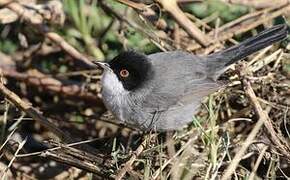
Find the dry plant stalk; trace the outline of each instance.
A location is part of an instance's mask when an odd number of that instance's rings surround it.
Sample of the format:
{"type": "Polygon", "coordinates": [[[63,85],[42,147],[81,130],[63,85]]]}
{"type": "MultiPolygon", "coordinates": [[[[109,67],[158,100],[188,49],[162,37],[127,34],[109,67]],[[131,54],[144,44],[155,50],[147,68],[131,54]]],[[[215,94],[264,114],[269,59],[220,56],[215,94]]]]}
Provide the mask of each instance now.
{"type": "Polygon", "coordinates": [[[68,142],[72,141],[71,137],[70,137],[62,130],[61,130],[53,124],[50,122],[36,110],[31,106],[27,103],[23,101],[20,97],[13,92],[6,88],[3,83],[0,83],[0,93],[4,95],[8,100],[18,108],[26,113],[36,121],[46,128],[52,132],[61,139],[66,142],[68,142]]]}
{"type": "Polygon", "coordinates": [[[16,70],[10,69],[3,69],[2,71],[4,76],[13,78],[19,81],[22,81],[26,83],[34,86],[41,87],[46,90],[57,93],[63,96],[77,98],[84,100],[88,102],[91,102],[97,105],[101,106],[103,105],[101,99],[97,96],[97,92],[95,93],[88,92],[83,89],[82,85],[74,83],[75,82],[67,82],[56,79],[52,77],[50,77],[40,72],[35,69],[33,70],[29,70],[28,72],[24,73],[17,72],[16,70]]]}
{"type": "MultiPolygon", "coordinates": [[[[188,46],[187,50],[192,51],[196,51],[197,49],[199,53],[203,53],[205,52],[209,53],[213,51],[212,50],[216,48],[218,42],[222,42],[230,39],[236,35],[246,32],[259,26],[270,21],[271,20],[277,17],[287,13],[290,11],[290,4],[286,4],[286,5],[277,6],[266,9],[263,9],[243,16],[218,28],[219,33],[218,34],[218,38],[213,40],[215,41],[205,49],[200,49],[202,46],[198,44],[193,44],[188,46]]],[[[215,30],[210,31],[208,34],[209,37],[214,37],[215,33],[215,30]]]]}
{"type": "Polygon", "coordinates": [[[176,0],[156,0],[157,2],[161,4],[166,11],[170,13],[183,29],[193,38],[204,47],[208,46],[210,43],[210,41],[206,35],[200,30],[196,26],[184,13],[178,6],[176,0]]]}
{"type": "Polygon", "coordinates": [[[245,140],[244,143],[240,149],[232,160],[230,164],[225,171],[224,175],[222,176],[221,180],[226,180],[231,179],[231,176],[234,172],[246,151],[250,145],[251,145],[255,138],[258,133],[263,126],[265,121],[266,116],[264,111],[262,109],[252,88],[250,83],[248,81],[244,80],[245,89],[246,93],[252,102],[253,106],[254,104],[255,109],[259,115],[259,119],[258,121],[250,133],[245,140]]]}
{"type": "Polygon", "coordinates": [[[258,9],[266,8],[275,6],[278,6],[287,4],[290,1],[286,0],[275,0],[275,4],[274,5],[273,0],[257,0],[259,1],[255,0],[222,0],[222,1],[233,4],[237,4],[241,5],[248,6],[258,9]]]}
{"type": "Polygon", "coordinates": [[[146,146],[147,148],[147,146],[150,141],[150,139],[155,138],[156,136],[156,134],[149,134],[145,136],[143,141],[136,150],[128,161],[124,164],[123,168],[119,170],[115,178],[117,180],[122,180],[124,177],[126,173],[127,172],[131,170],[133,164],[136,159],[143,151],[146,146]]]}
{"type": "MultiPolygon", "coordinates": [[[[179,25],[193,38],[199,43],[195,43],[190,50],[195,50],[201,47],[206,46],[205,52],[211,52],[217,48],[218,42],[226,41],[236,35],[252,29],[271,20],[276,17],[288,12],[290,7],[289,3],[283,0],[279,0],[279,2],[284,2],[274,7],[267,5],[268,0],[262,5],[269,8],[254,12],[222,26],[210,32],[206,35],[191,21],[177,5],[177,0],[156,0],[166,11],[170,13],[179,25]],[[210,41],[208,37],[213,37],[215,34],[217,37],[214,42],[210,41]]],[[[259,120],[248,136],[240,150],[235,156],[225,173],[222,179],[229,179],[238,165],[244,154],[255,138],[260,129],[265,125],[270,134],[272,142],[277,146],[282,154],[289,159],[289,148],[285,142],[285,140],[277,135],[274,129],[271,121],[268,115],[261,107],[249,81],[244,78],[245,91],[252,103],[256,111],[259,116],[259,120]]],[[[25,21],[35,26],[44,36],[52,41],[74,58],[89,66],[96,66],[90,62],[88,57],[78,51],[64,40],[62,37],[55,33],[47,30],[47,28],[44,24],[45,19],[40,13],[33,17],[28,13],[26,7],[19,3],[8,0],[0,1],[0,5],[4,5],[15,13],[25,21]]],[[[89,93],[83,93],[80,86],[70,85],[63,86],[62,82],[38,72],[34,72],[33,74],[13,72],[12,75],[7,71],[3,70],[4,74],[21,79],[25,82],[39,86],[44,86],[48,89],[54,92],[60,92],[75,97],[79,96],[85,99],[94,99],[99,100],[96,95],[89,93]]],[[[103,169],[90,162],[75,160],[78,158],[88,160],[92,157],[76,149],[68,148],[68,145],[58,145],[63,151],[54,152],[49,150],[42,152],[40,156],[45,157],[98,174],[103,169]]],[[[71,138],[65,134],[40,113],[27,103],[23,101],[15,94],[8,89],[2,84],[0,84],[0,92],[5,95],[7,99],[42,125],[50,130],[66,141],[71,143],[71,138]]],[[[144,150],[148,143],[148,137],[144,137],[146,138],[132,155],[128,161],[124,163],[122,167],[117,173],[115,179],[121,179],[125,177],[126,173],[131,171],[136,160],[144,150]]],[[[170,164],[175,161],[180,154],[193,140],[191,138],[187,143],[182,146],[179,151],[168,160],[153,174],[153,178],[157,179],[164,169],[170,164]]],[[[155,12],[143,3],[138,3],[128,0],[117,0],[120,2],[135,9],[141,16],[144,10],[153,14],[155,12]]],[[[120,15],[109,9],[117,19],[128,24],[140,32],[145,31],[120,15]]],[[[255,7],[260,8],[258,4],[248,0],[224,0],[230,3],[243,3],[255,7]]],[[[184,34],[180,33],[179,26],[176,26],[175,37],[176,42],[180,42],[184,34]]],[[[163,47],[162,41],[147,34],[150,38],[154,39],[158,46],[163,47]]],[[[257,168],[263,155],[260,155],[255,168],[257,168]]],[[[273,59],[264,59],[269,63],[273,59]]],[[[259,68],[263,65],[257,63],[259,68]]],[[[208,26],[205,22],[203,26],[208,26]]],[[[99,161],[95,164],[101,164],[99,161]]]]}
{"type": "Polygon", "coordinates": [[[230,164],[225,171],[224,175],[222,176],[221,180],[226,180],[231,178],[231,176],[234,172],[242,158],[248,148],[252,143],[260,129],[265,125],[266,129],[267,129],[271,136],[271,141],[279,148],[277,148],[290,162],[289,148],[285,142],[279,138],[274,129],[270,119],[267,113],[262,108],[256,96],[254,91],[251,86],[250,82],[244,78],[243,83],[245,87],[245,91],[247,95],[251,101],[253,105],[255,110],[259,117],[258,121],[250,133],[245,140],[244,143],[240,149],[232,160],[230,164]]]}
{"type": "MultiPolygon", "coordinates": [[[[25,21],[36,27],[43,35],[51,40],[55,43],[76,60],[81,62],[89,67],[99,67],[92,63],[88,58],[73,47],[65,41],[62,37],[57,34],[53,32],[48,31],[47,28],[44,23],[44,18],[40,17],[42,16],[38,14],[35,14],[41,18],[34,19],[35,16],[31,16],[31,15],[25,7],[20,4],[16,2],[12,2],[14,3],[9,3],[5,6],[14,12],[25,21]]],[[[53,15],[50,16],[53,17],[53,15]]]]}

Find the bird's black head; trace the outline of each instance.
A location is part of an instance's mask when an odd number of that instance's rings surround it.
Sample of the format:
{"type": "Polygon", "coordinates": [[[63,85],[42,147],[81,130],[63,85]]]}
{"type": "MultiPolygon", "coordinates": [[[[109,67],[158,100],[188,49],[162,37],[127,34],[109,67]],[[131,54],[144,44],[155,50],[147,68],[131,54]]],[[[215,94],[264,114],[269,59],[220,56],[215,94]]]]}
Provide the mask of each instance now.
{"type": "Polygon", "coordinates": [[[117,56],[112,60],[109,63],[110,68],[111,68],[121,82],[122,82],[123,86],[126,90],[133,91],[141,87],[148,80],[152,77],[152,70],[151,63],[147,57],[146,55],[142,54],[132,51],[125,51],[127,52],[123,52],[117,56]]]}

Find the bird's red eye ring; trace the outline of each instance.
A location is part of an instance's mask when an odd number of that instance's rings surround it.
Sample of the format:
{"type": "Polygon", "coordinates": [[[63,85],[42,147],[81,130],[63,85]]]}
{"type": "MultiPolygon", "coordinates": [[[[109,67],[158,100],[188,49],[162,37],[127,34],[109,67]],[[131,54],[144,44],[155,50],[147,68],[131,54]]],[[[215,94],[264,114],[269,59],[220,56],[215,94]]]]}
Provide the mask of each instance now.
{"type": "Polygon", "coordinates": [[[120,76],[124,78],[128,77],[129,75],[129,71],[125,69],[122,69],[120,72],[120,76]]]}

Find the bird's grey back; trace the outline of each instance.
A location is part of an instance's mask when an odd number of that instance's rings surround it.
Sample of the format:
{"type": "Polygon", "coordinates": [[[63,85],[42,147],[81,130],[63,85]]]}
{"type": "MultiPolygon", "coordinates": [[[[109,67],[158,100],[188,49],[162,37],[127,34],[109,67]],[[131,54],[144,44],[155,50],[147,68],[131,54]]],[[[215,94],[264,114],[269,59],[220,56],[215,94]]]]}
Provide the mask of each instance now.
{"type": "MultiPolygon", "coordinates": [[[[207,76],[207,67],[206,62],[202,57],[193,55],[187,52],[175,51],[165,52],[152,54],[148,56],[152,64],[154,74],[154,78],[148,82],[148,86],[146,86],[146,93],[142,92],[142,95],[146,94],[140,106],[142,108],[143,117],[147,117],[147,121],[143,122],[143,125],[148,128],[147,126],[153,126],[151,128],[162,130],[176,129],[176,127],[181,127],[191,121],[194,114],[198,108],[202,99],[209,94],[217,90],[221,86],[219,84],[207,76]]],[[[138,94],[134,94],[135,97],[138,97],[138,94]]]]}

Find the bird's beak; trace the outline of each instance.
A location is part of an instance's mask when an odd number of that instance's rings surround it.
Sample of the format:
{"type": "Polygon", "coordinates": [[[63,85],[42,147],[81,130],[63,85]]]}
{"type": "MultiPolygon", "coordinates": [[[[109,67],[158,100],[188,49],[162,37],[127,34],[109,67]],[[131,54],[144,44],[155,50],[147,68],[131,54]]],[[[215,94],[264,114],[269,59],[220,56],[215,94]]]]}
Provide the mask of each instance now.
{"type": "Polygon", "coordinates": [[[109,65],[108,63],[98,61],[94,61],[93,63],[99,66],[105,70],[109,71],[113,71],[112,70],[109,65]]]}

